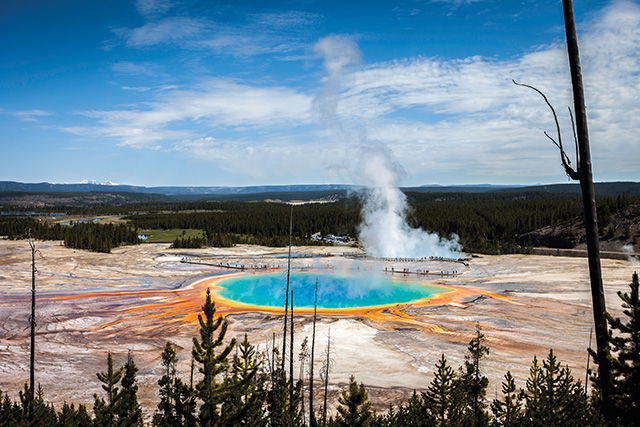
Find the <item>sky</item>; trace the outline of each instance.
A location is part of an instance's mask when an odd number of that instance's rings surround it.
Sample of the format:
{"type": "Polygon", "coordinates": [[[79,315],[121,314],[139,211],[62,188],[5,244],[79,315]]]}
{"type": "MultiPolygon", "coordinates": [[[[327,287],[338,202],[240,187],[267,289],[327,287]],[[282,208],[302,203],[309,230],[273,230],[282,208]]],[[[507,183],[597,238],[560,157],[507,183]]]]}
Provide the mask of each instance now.
{"type": "MultiPolygon", "coordinates": [[[[553,118],[543,99],[532,90],[514,85],[511,79],[538,87],[557,110],[568,155],[575,157],[568,107],[573,106],[561,1],[437,0],[348,1],[318,0],[251,1],[129,0],[23,0],[0,2],[0,181],[77,183],[86,180],[148,186],[234,186],[292,184],[362,184],[362,166],[370,154],[383,152],[400,176],[399,185],[528,184],[567,182],[557,149],[543,132],[556,136],[553,118]]],[[[594,177],[596,181],[640,181],[640,2],[627,0],[574,0],[588,116],[594,177]]]]}

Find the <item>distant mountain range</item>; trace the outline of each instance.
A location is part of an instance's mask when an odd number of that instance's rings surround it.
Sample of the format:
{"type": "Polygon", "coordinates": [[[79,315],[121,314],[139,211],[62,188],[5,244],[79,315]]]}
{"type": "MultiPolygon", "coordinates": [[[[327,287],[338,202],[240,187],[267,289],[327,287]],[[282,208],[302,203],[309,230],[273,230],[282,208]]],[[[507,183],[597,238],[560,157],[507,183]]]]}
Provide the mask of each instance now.
{"type": "MultiPolygon", "coordinates": [[[[254,199],[275,198],[292,193],[300,194],[311,193],[315,196],[326,197],[333,193],[343,195],[350,191],[362,190],[362,186],[337,184],[315,185],[278,185],[229,187],[221,186],[176,186],[150,187],[126,185],[88,181],[74,184],[50,183],[25,183],[9,181],[0,181],[0,192],[43,193],[87,193],[91,192],[106,193],[133,193],[154,195],[173,196],[182,199],[210,198],[251,200],[250,195],[262,195],[254,199]]],[[[427,185],[416,187],[403,187],[402,190],[406,192],[435,193],[476,193],[499,192],[527,192],[564,193],[580,193],[580,186],[576,183],[527,186],[517,185],[498,185],[484,184],[449,186],[437,185],[427,185]]],[[[625,194],[632,196],[640,196],[640,183],[634,182],[604,182],[595,184],[596,194],[600,196],[615,196],[625,194]]]]}
{"type": "Polygon", "coordinates": [[[178,186],[150,187],[126,185],[110,183],[99,183],[92,181],[72,184],[54,183],[24,183],[9,181],[0,181],[0,191],[25,192],[75,192],[127,192],[170,195],[222,195],[245,194],[255,194],[277,192],[298,192],[319,191],[350,190],[362,187],[336,184],[322,185],[280,185],[235,187],[213,186],[178,186]]]}

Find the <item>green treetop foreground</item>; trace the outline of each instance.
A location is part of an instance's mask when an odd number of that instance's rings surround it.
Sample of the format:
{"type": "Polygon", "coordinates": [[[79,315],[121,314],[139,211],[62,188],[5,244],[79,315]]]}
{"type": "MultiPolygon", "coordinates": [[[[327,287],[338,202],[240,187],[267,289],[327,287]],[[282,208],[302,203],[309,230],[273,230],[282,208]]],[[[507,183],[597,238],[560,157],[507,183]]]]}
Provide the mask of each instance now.
{"type": "MultiPolygon", "coordinates": [[[[483,373],[483,365],[490,352],[479,324],[467,350],[463,366],[456,370],[448,364],[444,354],[435,365],[434,378],[422,392],[415,391],[409,400],[378,414],[373,412],[365,386],[351,377],[348,387],[341,392],[335,414],[305,412],[304,371],[296,383],[281,369],[281,356],[276,348],[260,355],[246,337],[239,345],[234,339],[226,341],[227,322],[216,314],[215,304],[208,291],[199,317],[200,333],[193,340],[192,360],[198,367],[194,378],[193,366],[190,381],[183,381],[176,369],[178,358],[174,344],[167,343],[162,354],[162,376],[158,382],[159,402],[149,424],[154,427],[183,426],[248,426],[397,427],[436,426],[440,427],[523,426],[605,426],[599,398],[598,377],[594,374],[592,392],[589,396],[583,384],[574,379],[569,369],[561,365],[552,350],[541,363],[535,356],[524,388],[518,388],[510,372],[505,373],[501,395],[490,401],[486,396],[488,380],[483,373]]],[[[14,403],[7,394],[0,391],[0,427],[42,426],[77,427],[120,427],[145,425],[137,396],[136,366],[131,352],[122,368],[115,369],[109,352],[106,371],[96,374],[104,393],[94,395],[93,418],[85,405],[64,404],[58,411],[44,399],[44,392],[40,386],[33,396],[27,385],[14,403]]],[[[640,417],[640,309],[638,276],[634,273],[629,293],[619,292],[624,314],[622,318],[607,317],[611,331],[609,356],[613,367],[615,415],[615,426],[636,426],[640,417]]],[[[318,400],[325,396],[315,395],[318,400]]]]}

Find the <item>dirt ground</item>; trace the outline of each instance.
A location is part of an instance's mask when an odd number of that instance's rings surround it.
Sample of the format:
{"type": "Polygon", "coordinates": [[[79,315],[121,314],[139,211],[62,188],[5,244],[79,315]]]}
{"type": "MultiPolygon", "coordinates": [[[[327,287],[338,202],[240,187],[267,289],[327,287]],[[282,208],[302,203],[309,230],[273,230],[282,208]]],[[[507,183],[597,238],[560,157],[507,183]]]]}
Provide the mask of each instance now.
{"type": "MultiPolygon", "coordinates": [[[[585,258],[507,255],[474,257],[467,269],[459,268],[459,275],[430,276],[424,280],[456,289],[454,296],[423,304],[410,304],[384,310],[322,314],[319,321],[314,365],[317,373],[322,363],[330,329],[331,347],[330,400],[334,401],[351,374],[366,385],[376,408],[384,411],[389,403],[405,399],[414,390],[427,388],[436,362],[443,352],[452,366],[460,366],[477,322],[481,325],[491,352],[483,367],[490,380],[488,396],[494,396],[506,371],[510,370],[522,388],[533,356],[544,358],[552,347],[561,362],[569,366],[575,377],[584,380],[592,318],[587,262],[585,258]]],[[[168,340],[178,345],[179,371],[188,382],[191,342],[197,331],[197,317],[206,287],[220,276],[239,273],[210,265],[181,263],[182,258],[209,257],[246,264],[262,262],[268,254],[287,252],[283,249],[243,246],[225,249],[173,250],[166,244],[146,244],[119,248],[106,255],[65,248],[58,242],[37,242],[36,381],[44,387],[46,399],[60,407],[64,401],[93,405],[93,393],[103,393],[95,374],[105,369],[107,352],[111,351],[116,365],[123,365],[130,350],[139,369],[140,400],[148,417],[156,408],[161,351],[168,340]]],[[[29,326],[31,275],[31,254],[28,242],[0,240],[0,388],[15,397],[29,377],[29,326]]],[[[276,346],[281,345],[282,316],[277,312],[254,309],[239,310],[220,306],[230,324],[228,336],[242,338],[245,333],[260,350],[267,352],[276,333],[276,346]]],[[[608,310],[617,316],[621,313],[617,290],[627,291],[632,274],[640,266],[637,261],[604,260],[602,264],[608,310]]],[[[293,259],[293,267],[347,266],[358,261],[338,256],[316,260],[293,259]]],[[[296,352],[304,337],[311,336],[311,315],[301,313],[295,317],[296,352]]],[[[339,247],[294,248],[294,252],[338,255],[358,249],[339,247]]],[[[417,269],[417,264],[388,261],[374,264],[374,268],[417,269]]],[[[431,264],[431,271],[451,271],[455,266],[431,264]]]]}

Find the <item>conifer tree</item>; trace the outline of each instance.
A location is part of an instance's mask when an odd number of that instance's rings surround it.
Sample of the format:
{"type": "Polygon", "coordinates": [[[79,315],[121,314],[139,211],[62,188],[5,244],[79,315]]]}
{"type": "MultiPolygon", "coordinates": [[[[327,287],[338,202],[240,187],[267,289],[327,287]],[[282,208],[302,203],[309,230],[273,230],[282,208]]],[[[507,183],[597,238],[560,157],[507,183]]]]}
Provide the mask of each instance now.
{"type": "Polygon", "coordinates": [[[454,426],[458,424],[462,416],[462,408],[460,392],[456,379],[455,371],[448,365],[444,354],[443,353],[436,365],[436,372],[432,381],[423,395],[427,410],[433,419],[435,426],[442,427],[454,426]]]}
{"type": "Polygon", "coordinates": [[[509,370],[505,375],[505,379],[502,383],[502,391],[504,399],[503,402],[497,399],[492,402],[491,407],[494,417],[492,425],[502,427],[514,427],[520,425],[522,402],[520,395],[516,390],[515,381],[509,370]]]}
{"type": "Polygon", "coordinates": [[[77,427],[89,427],[93,426],[93,423],[91,417],[88,412],[87,408],[85,404],[80,404],[78,407],[77,413],[76,417],[77,427]]]}
{"type": "Polygon", "coordinates": [[[348,391],[343,391],[341,396],[338,400],[339,404],[337,408],[338,413],[335,422],[335,427],[368,427],[372,424],[373,417],[371,409],[371,404],[368,399],[368,395],[363,384],[358,385],[353,376],[351,376],[348,391]]]}
{"type": "Polygon", "coordinates": [[[267,405],[269,422],[269,426],[274,427],[291,427],[304,426],[300,406],[302,390],[302,384],[299,380],[294,386],[291,382],[291,380],[286,378],[286,373],[281,367],[277,367],[274,374],[272,383],[267,395],[267,405]],[[292,389],[292,394],[289,393],[292,389]]]}
{"type": "Polygon", "coordinates": [[[278,357],[279,351],[275,348],[274,355],[276,366],[272,375],[271,386],[267,395],[267,402],[269,425],[275,427],[286,427],[286,418],[288,402],[288,385],[284,370],[278,362],[280,361],[278,357]]]}
{"type": "Polygon", "coordinates": [[[57,423],[57,415],[53,406],[44,402],[44,392],[39,384],[35,395],[32,393],[27,384],[24,385],[24,390],[19,392],[19,396],[21,403],[22,412],[18,414],[19,421],[17,425],[22,425],[32,427],[48,427],[57,423]]]}
{"type": "Polygon", "coordinates": [[[69,405],[64,401],[62,409],[58,414],[58,420],[57,427],[76,427],[75,419],[77,414],[74,407],[74,404],[69,405]]]}
{"type": "Polygon", "coordinates": [[[392,426],[421,427],[425,425],[430,425],[434,424],[433,418],[427,411],[424,403],[415,390],[406,405],[399,405],[396,413],[391,412],[392,426]]]}
{"type": "Polygon", "coordinates": [[[0,389],[0,426],[11,426],[18,425],[20,416],[20,408],[15,404],[12,401],[8,394],[4,393],[4,397],[2,391],[0,389]]]}
{"type": "Polygon", "coordinates": [[[157,412],[153,415],[152,425],[155,427],[163,427],[184,426],[188,427],[195,426],[196,422],[195,415],[195,399],[190,389],[177,375],[176,366],[178,359],[172,344],[168,341],[162,354],[162,365],[164,368],[164,374],[158,382],[160,389],[160,400],[157,412]]]}
{"type": "Polygon", "coordinates": [[[138,370],[135,364],[133,357],[132,352],[129,352],[127,361],[124,367],[124,372],[121,381],[121,387],[118,398],[118,401],[115,407],[115,411],[118,417],[118,421],[117,425],[120,427],[141,427],[143,424],[142,411],[138,402],[137,397],[138,387],[136,383],[136,375],[138,370]]]}
{"type": "Polygon", "coordinates": [[[157,412],[153,415],[152,425],[155,427],[168,427],[174,425],[182,425],[177,422],[175,389],[176,371],[177,358],[176,353],[171,343],[167,342],[162,354],[162,365],[164,369],[164,373],[160,380],[158,380],[160,400],[157,406],[157,412]]]}
{"type": "Polygon", "coordinates": [[[476,427],[486,426],[488,423],[488,415],[484,410],[486,406],[484,402],[487,387],[489,382],[487,377],[481,374],[480,361],[489,355],[489,348],[484,345],[485,337],[481,330],[480,325],[476,323],[476,332],[474,337],[469,343],[460,380],[463,393],[466,401],[467,408],[465,415],[469,425],[476,427]]]}
{"type": "Polygon", "coordinates": [[[265,410],[263,406],[266,396],[266,392],[264,387],[266,380],[266,373],[262,372],[259,361],[256,356],[255,347],[249,343],[246,333],[244,339],[238,346],[239,353],[234,356],[231,370],[233,375],[226,380],[228,392],[222,407],[221,416],[221,424],[232,426],[249,426],[253,427],[266,426],[267,420],[265,410]]]}
{"type": "Polygon", "coordinates": [[[530,371],[530,376],[526,383],[527,391],[520,393],[525,401],[525,408],[521,425],[528,426],[588,426],[593,420],[589,415],[589,406],[584,389],[579,381],[575,382],[568,368],[562,368],[551,350],[541,368],[535,356],[530,371]]]}
{"type": "Polygon", "coordinates": [[[92,422],[85,405],[79,405],[78,410],[76,410],[73,403],[70,405],[64,402],[62,409],[58,414],[58,421],[56,427],[91,427],[92,422]]]}
{"type": "Polygon", "coordinates": [[[626,319],[615,318],[608,313],[605,314],[610,327],[609,336],[612,351],[611,364],[613,383],[613,398],[619,423],[624,426],[636,425],[640,420],[640,310],[638,273],[634,273],[630,285],[630,293],[617,292],[618,296],[622,301],[623,313],[626,319]],[[615,336],[612,331],[616,331],[615,336]]]}
{"type": "Polygon", "coordinates": [[[117,385],[122,376],[122,368],[115,370],[113,368],[113,362],[111,352],[109,352],[107,358],[107,371],[96,374],[99,381],[103,383],[102,388],[107,394],[107,400],[100,398],[94,393],[94,413],[95,419],[93,424],[97,427],[111,427],[116,425],[116,415],[115,410],[119,396],[117,385]]]}
{"type": "Polygon", "coordinates": [[[200,314],[198,318],[200,326],[200,340],[193,338],[194,347],[192,353],[195,361],[200,364],[199,371],[203,376],[196,386],[197,395],[202,401],[199,413],[199,424],[206,427],[218,425],[220,414],[217,406],[222,403],[225,391],[222,383],[215,378],[226,369],[227,363],[227,358],[236,343],[235,338],[216,355],[216,349],[224,345],[224,340],[228,324],[221,316],[215,317],[216,307],[207,288],[205,303],[202,307],[204,318],[200,314]]]}

